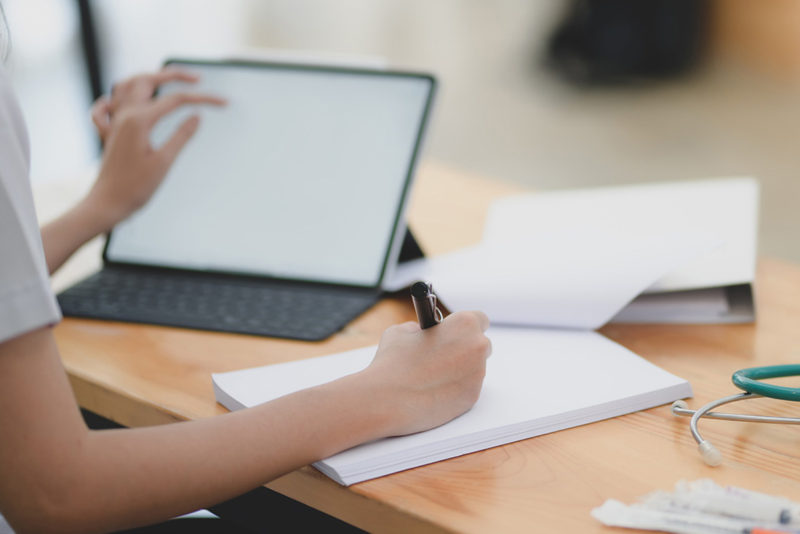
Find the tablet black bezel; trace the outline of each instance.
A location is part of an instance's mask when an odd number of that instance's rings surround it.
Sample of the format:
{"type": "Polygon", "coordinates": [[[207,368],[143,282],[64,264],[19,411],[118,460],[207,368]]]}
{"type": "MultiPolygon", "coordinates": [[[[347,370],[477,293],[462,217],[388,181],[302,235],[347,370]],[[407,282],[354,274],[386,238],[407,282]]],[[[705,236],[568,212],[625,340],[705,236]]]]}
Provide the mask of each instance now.
{"type": "Polygon", "coordinates": [[[102,258],[105,265],[117,267],[168,270],[192,274],[205,273],[217,275],[286,282],[364,289],[380,290],[386,276],[390,261],[396,261],[404,235],[397,235],[408,227],[401,220],[407,204],[411,186],[430,119],[434,98],[438,85],[437,79],[429,73],[400,70],[304,63],[296,63],[242,59],[215,60],[171,58],[164,61],[164,67],[175,65],[184,65],[190,68],[194,65],[217,67],[238,67],[338,73],[385,77],[399,77],[423,79],[429,82],[429,91],[417,131],[414,147],[410,158],[402,191],[395,213],[394,222],[383,256],[383,261],[377,281],[374,285],[349,284],[331,281],[278,277],[245,271],[210,269],[194,269],[134,262],[115,261],[108,257],[108,250],[113,230],[108,233],[103,247],[102,258]]]}

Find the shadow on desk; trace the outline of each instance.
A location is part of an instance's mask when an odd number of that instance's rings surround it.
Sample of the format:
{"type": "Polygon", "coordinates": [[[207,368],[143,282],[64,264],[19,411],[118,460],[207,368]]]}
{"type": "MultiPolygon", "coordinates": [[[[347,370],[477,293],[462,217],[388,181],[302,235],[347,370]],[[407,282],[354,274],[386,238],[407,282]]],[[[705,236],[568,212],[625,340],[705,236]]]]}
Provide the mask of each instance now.
{"type": "MultiPolygon", "coordinates": [[[[333,534],[355,534],[364,532],[358,528],[264,487],[261,487],[209,508],[209,510],[220,518],[188,518],[176,519],[147,527],[121,531],[115,534],[177,534],[181,533],[204,534],[254,534],[264,532],[322,532],[333,534]]],[[[119,428],[123,426],[87,410],[81,409],[82,414],[89,428],[97,430],[119,428]]]]}

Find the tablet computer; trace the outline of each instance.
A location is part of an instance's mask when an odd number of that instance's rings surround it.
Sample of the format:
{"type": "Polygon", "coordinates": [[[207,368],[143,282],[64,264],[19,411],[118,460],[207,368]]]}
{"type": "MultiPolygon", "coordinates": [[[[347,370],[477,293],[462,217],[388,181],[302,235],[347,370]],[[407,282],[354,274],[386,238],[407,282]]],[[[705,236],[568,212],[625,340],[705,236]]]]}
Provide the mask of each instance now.
{"type": "MultiPolygon", "coordinates": [[[[377,301],[383,281],[396,261],[406,231],[404,213],[437,82],[431,74],[330,66],[242,61],[205,61],[172,59],[166,65],[194,72],[201,78],[197,84],[169,83],[159,89],[160,94],[185,91],[212,93],[228,100],[227,107],[182,108],[159,122],[151,134],[154,147],[163,143],[189,114],[200,114],[201,126],[183,150],[149,203],[110,233],[103,253],[104,267],[94,278],[103,278],[103,271],[114,271],[111,276],[137,277],[167,278],[167,286],[188,283],[185,309],[170,319],[166,310],[150,310],[133,296],[92,297],[91,287],[137,286],[132,282],[91,280],[58,296],[65,314],[138,321],[304,339],[324,339],[377,301]],[[240,305],[244,319],[228,311],[197,326],[185,317],[198,305],[189,303],[204,277],[216,284],[233,283],[240,301],[253,285],[273,288],[283,296],[270,304],[272,297],[265,294],[258,303],[240,305]],[[292,290],[306,296],[314,292],[361,296],[362,302],[350,308],[340,303],[332,308],[337,320],[313,319],[326,328],[271,326],[263,330],[246,324],[258,307],[265,323],[279,323],[292,309],[292,290]],[[96,302],[77,305],[87,295],[96,302]]],[[[152,300],[178,299],[159,286],[152,300]]],[[[226,307],[217,294],[203,309],[226,307]]],[[[310,309],[329,309],[310,303],[310,309]]],[[[298,313],[309,314],[308,304],[298,313]]]]}

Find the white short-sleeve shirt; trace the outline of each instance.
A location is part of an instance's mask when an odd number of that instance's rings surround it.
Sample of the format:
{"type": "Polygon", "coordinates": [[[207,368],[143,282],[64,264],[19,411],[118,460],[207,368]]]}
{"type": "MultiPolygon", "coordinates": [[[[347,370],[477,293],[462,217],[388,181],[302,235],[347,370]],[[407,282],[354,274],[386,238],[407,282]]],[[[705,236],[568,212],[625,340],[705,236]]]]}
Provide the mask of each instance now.
{"type": "Polygon", "coordinates": [[[50,286],[40,233],[35,213],[29,177],[30,158],[27,133],[22,115],[5,71],[0,64],[0,343],[40,327],[57,323],[62,317],[50,286]]]}

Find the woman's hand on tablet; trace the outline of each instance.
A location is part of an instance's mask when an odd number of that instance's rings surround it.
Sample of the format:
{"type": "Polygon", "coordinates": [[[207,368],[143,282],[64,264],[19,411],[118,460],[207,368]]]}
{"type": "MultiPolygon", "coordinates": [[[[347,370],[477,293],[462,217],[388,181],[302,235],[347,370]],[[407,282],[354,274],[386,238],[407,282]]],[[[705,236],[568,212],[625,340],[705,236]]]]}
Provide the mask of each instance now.
{"type": "Polygon", "coordinates": [[[111,97],[98,99],[92,111],[92,117],[104,144],[104,151],[99,175],[88,195],[74,207],[42,228],[42,239],[49,271],[53,274],[81,246],[99,234],[107,232],[147,202],[163,180],[176,157],[198,128],[199,119],[195,114],[183,121],[166,141],[155,149],[150,143],[150,134],[159,119],[188,104],[219,106],[225,105],[225,100],[215,96],[189,92],[177,92],[155,98],[155,90],[162,84],[169,82],[195,83],[198,79],[193,74],[173,69],[165,69],[156,73],[136,76],[116,85],[111,97]]]}
{"type": "Polygon", "coordinates": [[[86,200],[88,207],[97,219],[100,233],[107,231],[145,204],[159,186],[177,156],[199,127],[199,116],[192,115],[180,124],[170,138],[157,148],[151,145],[150,136],[155,124],[166,115],[186,105],[224,106],[226,101],[216,96],[191,92],[176,92],[158,97],[154,94],[160,85],[170,82],[196,83],[198,79],[195,75],[178,69],[166,68],[156,73],[135,76],[115,85],[110,97],[100,97],[92,109],[92,119],[104,144],[104,151],[99,175],[86,200]]]}

